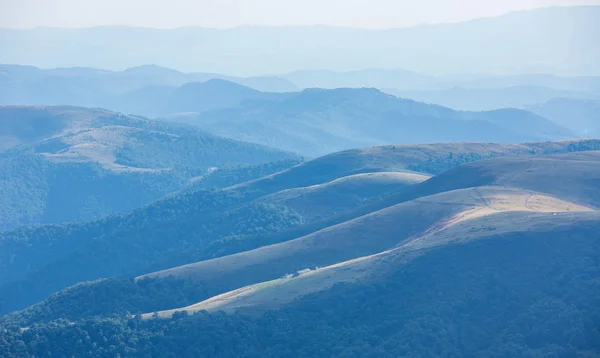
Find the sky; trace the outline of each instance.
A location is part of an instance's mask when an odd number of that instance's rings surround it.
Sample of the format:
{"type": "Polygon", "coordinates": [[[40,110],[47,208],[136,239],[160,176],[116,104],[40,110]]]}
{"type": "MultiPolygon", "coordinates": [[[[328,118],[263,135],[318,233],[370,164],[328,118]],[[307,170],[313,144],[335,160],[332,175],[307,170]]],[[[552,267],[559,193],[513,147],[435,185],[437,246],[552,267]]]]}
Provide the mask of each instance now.
{"type": "Polygon", "coordinates": [[[282,26],[317,25],[369,28],[395,28],[426,24],[468,21],[474,18],[496,16],[507,12],[553,6],[600,5],[600,0],[0,0],[0,28],[32,28],[42,26],[65,27],[82,27],[116,25],[162,28],[174,28],[188,26],[198,26],[216,28],[225,28],[249,25],[282,26]]]}

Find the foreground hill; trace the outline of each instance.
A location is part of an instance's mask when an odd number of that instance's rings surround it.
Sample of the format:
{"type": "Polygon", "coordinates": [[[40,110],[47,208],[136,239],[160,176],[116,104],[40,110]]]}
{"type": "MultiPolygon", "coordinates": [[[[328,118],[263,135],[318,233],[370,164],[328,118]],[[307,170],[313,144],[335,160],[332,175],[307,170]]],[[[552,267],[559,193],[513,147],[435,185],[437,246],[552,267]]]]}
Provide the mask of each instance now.
{"type": "MultiPolygon", "coordinates": [[[[514,205],[508,197],[504,197],[511,210],[507,211],[495,210],[485,213],[477,213],[481,208],[475,210],[469,217],[461,216],[459,220],[417,237],[407,243],[400,243],[394,248],[375,254],[341,262],[330,266],[299,270],[297,274],[241,288],[184,308],[158,312],[158,317],[169,318],[176,312],[185,311],[192,313],[200,311],[253,312],[279,308],[296,300],[302,300],[303,296],[326,290],[340,283],[364,283],[370,280],[376,280],[422,256],[426,256],[432,251],[441,247],[454,246],[467,246],[476,242],[490,240],[494,241],[534,240],[540,237],[555,237],[566,234],[570,228],[574,233],[570,237],[581,235],[589,229],[600,227],[600,213],[584,208],[581,213],[571,214],[583,209],[537,196],[536,208],[514,205]]],[[[588,243],[598,242],[600,237],[593,234],[588,243]]],[[[149,313],[144,318],[151,318],[153,314],[149,313]]]]}
{"type": "MultiPolygon", "coordinates": [[[[39,356],[64,354],[99,355],[107,351],[132,356],[182,356],[189,354],[220,357],[296,356],[360,357],[376,355],[436,357],[487,356],[541,356],[550,354],[569,356],[595,356],[598,351],[597,301],[600,295],[595,279],[600,273],[597,258],[600,254],[597,238],[588,234],[600,231],[597,221],[580,222],[578,229],[568,228],[503,236],[491,236],[486,239],[459,244],[439,246],[426,251],[398,255],[387,262],[388,270],[384,275],[336,286],[328,290],[306,296],[302,299],[265,314],[213,314],[201,312],[191,317],[181,314],[167,320],[143,320],[131,318],[101,318],[31,325],[28,331],[8,326],[0,343],[0,351],[6,355],[39,356]]],[[[302,275],[305,282],[316,275],[302,275]]],[[[279,285],[280,290],[289,292],[285,285],[279,285]]],[[[275,297],[283,297],[274,291],[275,297]]]]}
{"type": "MultiPolygon", "coordinates": [[[[216,286],[228,284],[230,288],[244,286],[252,283],[270,280],[306,269],[312,269],[379,253],[418,239],[424,235],[442,230],[467,220],[502,212],[519,212],[515,217],[523,216],[523,212],[561,212],[592,211],[593,209],[535,193],[500,187],[478,187],[454,191],[450,191],[401,203],[319,231],[307,236],[275,245],[267,246],[255,250],[167,270],[150,275],[149,277],[192,277],[196,280],[210,286],[216,286]]],[[[520,231],[513,221],[509,219],[504,221],[505,229],[520,231]]],[[[600,195],[596,195],[595,202],[600,204],[600,195]]],[[[598,165],[593,169],[598,173],[598,165]]],[[[494,221],[497,226],[502,224],[494,221]]]]}
{"type": "Polygon", "coordinates": [[[165,278],[141,279],[136,283],[92,282],[72,287],[27,310],[4,318],[0,352],[26,352],[22,355],[123,353],[132,356],[176,354],[223,356],[439,356],[595,356],[600,349],[598,315],[600,257],[600,151],[593,151],[547,156],[504,157],[482,160],[459,166],[379,201],[385,207],[294,240],[153,274],[165,278]],[[187,295],[189,304],[127,317],[123,308],[149,307],[151,298],[161,302],[156,307],[175,301],[169,291],[178,299],[187,295]],[[232,291],[216,294],[211,288],[231,286],[232,291]],[[91,294],[105,299],[95,305],[88,302],[91,294]],[[188,299],[205,296],[194,304],[188,299]],[[69,320],[47,321],[61,317],[69,320]]]}
{"type": "Polygon", "coordinates": [[[105,110],[58,106],[54,107],[0,106],[0,169],[0,230],[22,225],[88,220],[120,212],[127,212],[153,201],[185,185],[188,179],[204,174],[208,169],[240,164],[260,164],[294,157],[294,155],[256,145],[238,142],[199,132],[195,129],[155,122],[139,117],[123,115],[105,110]]]}
{"type": "Polygon", "coordinates": [[[493,142],[510,143],[566,139],[575,137],[570,131],[533,113],[522,110],[508,109],[485,112],[462,112],[443,107],[397,98],[374,89],[354,89],[344,88],[334,90],[308,89],[298,93],[289,94],[276,101],[254,101],[246,102],[237,107],[194,114],[185,114],[169,117],[170,120],[192,124],[211,133],[291,151],[314,157],[345,149],[373,145],[401,143],[411,144],[441,142],[493,142]]]}
{"type": "MultiPolygon", "coordinates": [[[[413,210],[424,204],[410,200],[447,191],[484,185],[496,185],[491,175],[479,175],[478,169],[457,169],[448,171],[448,179],[442,174],[419,184],[428,174],[417,174],[417,169],[430,174],[442,172],[461,164],[495,156],[493,162],[506,159],[508,169],[512,159],[501,156],[529,156],[523,162],[531,161],[531,154],[563,153],[598,148],[598,142],[591,141],[540,143],[520,145],[474,144],[469,143],[365,148],[334,154],[305,163],[264,178],[215,192],[187,191],[167,198],[128,215],[77,225],[44,227],[8,232],[0,237],[1,251],[12,258],[0,267],[1,296],[0,303],[4,312],[22,308],[27,304],[42,300],[49,294],[81,281],[111,277],[126,278],[196,262],[244,252],[273,244],[285,246],[287,242],[302,237],[321,236],[323,232],[335,232],[336,225],[342,227],[353,220],[361,222],[361,217],[380,217],[372,214],[396,205],[405,205],[407,215],[412,215],[404,234],[411,236],[434,224],[419,215],[428,215],[426,211],[413,210]],[[321,200],[335,197],[340,200],[321,200]]],[[[115,292],[107,295],[122,303],[115,306],[115,312],[125,309],[131,312],[141,312],[141,306],[153,311],[173,308],[174,301],[143,299],[145,305],[137,306],[115,292]]],[[[331,258],[348,259],[366,254],[359,246],[352,250],[351,239],[343,242],[351,246],[332,248],[331,258]]],[[[135,292],[145,292],[140,283],[103,281],[95,287],[106,292],[122,286],[135,292]]],[[[366,240],[369,254],[388,248],[402,238],[392,232],[386,233],[392,241],[366,240]]],[[[210,294],[222,293],[251,276],[241,274],[224,287],[212,286],[210,294]]],[[[593,184],[595,166],[591,162],[564,171],[564,175],[573,175],[582,167],[588,167],[587,176],[593,184]]],[[[454,212],[451,205],[440,205],[431,214],[432,219],[440,219],[454,212]]],[[[547,180],[541,168],[530,180],[533,186],[515,190],[536,191],[535,185],[547,180]]],[[[595,207],[592,202],[569,198],[550,192],[557,200],[570,201],[585,207],[595,207]]],[[[584,191],[572,193],[594,200],[598,197],[591,183],[584,191]]],[[[266,264],[248,271],[264,268],[270,274],[284,274],[288,271],[266,264]]],[[[297,259],[285,260],[301,269],[308,267],[301,256],[297,259]]],[[[176,302],[191,304],[207,297],[195,295],[176,302]]],[[[85,294],[86,286],[67,291],[66,296],[85,294]]],[[[385,214],[391,227],[404,220],[385,214]]],[[[386,230],[386,223],[374,225],[370,230],[386,230]]],[[[342,238],[360,234],[360,230],[349,230],[342,238]]],[[[556,173],[556,186],[568,181],[556,173]]],[[[68,317],[82,317],[79,308],[68,317]]],[[[313,259],[327,258],[327,254],[315,254],[313,259]]],[[[88,312],[89,306],[81,305],[81,310],[88,312]]],[[[528,168],[516,165],[517,172],[528,168]]],[[[330,260],[313,264],[328,265],[330,260]]],[[[107,300],[102,309],[115,300],[107,300]]],[[[512,185],[510,181],[499,185],[512,185]]],[[[552,157],[545,162],[552,164],[552,157]]],[[[505,177],[511,178],[508,170],[505,177]]]]}

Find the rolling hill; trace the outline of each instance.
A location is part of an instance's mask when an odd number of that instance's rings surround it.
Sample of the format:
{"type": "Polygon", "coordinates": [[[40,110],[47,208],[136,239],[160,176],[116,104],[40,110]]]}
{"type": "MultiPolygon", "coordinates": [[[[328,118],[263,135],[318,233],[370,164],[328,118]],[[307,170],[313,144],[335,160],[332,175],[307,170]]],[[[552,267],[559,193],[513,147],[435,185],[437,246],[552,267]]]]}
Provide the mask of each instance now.
{"type": "MultiPolygon", "coordinates": [[[[88,223],[63,226],[48,226],[5,233],[1,236],[2,252],[14,258],[0,269],[3,293],[0,298],[4,312],[25,307],[23,303],[34,303],[63,288],[81,281],[110,277],[124,278],[194,262],[232,255],[275,244],[285,247],[292,240],[302,237],[315,237],[353,221],[360,222],[362,217],[378,217],[372,214],[396,205],[408,208],[418,208],[421,204],[412,200],[453,190],[490,185],[515,186],[522,191],[538,191],[534,186],[545,181],[545,170],[549,168],[555,155],[538,159],[546,165],[522,178],[531,181],[533,187],[518,188],[517,175],[511,183],[511,165],[517,171],[528,170],[535,158],[530,155],[565,153],[598,149],[597,141],[582,141],[516,145],[468,143],[430,145],[373,147],[332,154],[247,183],[212,192],[193,190],[170,196],[131,214],[88,223]],[[443,173],[424,182],[407,185],[406,178],[414,177],[418,171],[434,174],[443,173]],[[494,167],[477,163],[506,163],[497,182],[493,175],[494,167]],[[339,195],[360,184],[361,191],[344,196],[339,195]],[[332,196],[341,197],[344,201],[321,201],[332,196]],[[450,169],[469,162],[475,162],[455,169],[450,169]],[[308,207],[320,213],[320,219],[308,207]],[[498,157],[488,162],[480,159],[498,157]],[[390,186],[389,171],[394,178],[390,186]],[[519,155],[528,157],[518,162],[519,155]]],[[[576,202],[579,206],[594,207],[597,194],[593,165],[583,160],[585,152],[581,152],[580,162],[567,155],[568,160],[556,155],[556,163],[573,167],[562,174],[554,173],[557,187],[569,183],[569,173],[581,170],[588,174],[589,184],[581,185],[581,192],[574,191],[570,194],[553,192],[550,185],[542,195],[554,196],[559,200],[576,202]]],[[[430,221],[415,217],[406,228],[406,235],[414,235],[428,228],[430,221]]],[[[358,245],[355,250],[332,249],[331,258],[359,257],[361,250],[358,245]]],[[[398,237],[391,235],[389,241],[380,244],[368,239],[365,245],[375,245],[369,252],[387,249],[398,237]]],[[[431,214],[431,218],[444,217],[454,212],[451,205],[441,205],[431,214]]],[[[220,288],[215,286],[211,292],[216,295],[232,287],[220,288]]],[[[415,212],[405,209],[413,215],[427,215],[427,212],[415,212]]],[[[170,308],[154,304],[143,307],[170,308]]],[[[391,224],[399,220],[389,214],[391,224]]],[[[385,226],[376,226],[371,230],[384,230],[385,226]]],[[[249,277],[241,274],[236,280],[243,280],[249,277]]],[[[348,238],[358,231],[350,229],[348,238]]],[[[269,268],[273,275],[279,268],[269,268]]],[[[285,260],[291,265],[299,261],[285,260]]],[[[300,266],[305,265],[299,255],[300,266]]],[[[329,261],[318,263],[325,266],[329,261]]]]}
{"type": "MultiPolygon", "coordinates": [[[[501,199],[506,201],[512,211],[485,214],[481,218],[477,212],[473,218],[462,218],[459,224],[454,223],[395,248],[376,254],[341,262],[330,266],[299,270],[297,274],[248,286],[216,296],[196,304],[187,307],[158,312],[158,317],[171,318],[175,312],[184,311],[191,313],[202,311],[247,312],[254,313],[259,310],[277,309],[311,294],[329,289],[337,284],[362,282],[380,279],[390,272],[396,270],[421,256],[425,256],[432,250],[446,246],[466,246],[480,240],[511,241],[511,237],[518,237],[522,240],[534,240],[539,237],[565,234],[565,228],[597,228],[600,224],[600,215],[594,211],[583,210],[575,215],[570,213],[578,210],[568,204],[538,197],[535,209],[517,205],[506,195],[501,199]],[[525,211],[536,213],[527,215],[525,211]]],[[[155,314],[149,313],[144,318],[150,318],[155,314]]],[[[599,240],[597,236],[588,241],[599,240]]]]}
{"type": "Polygon", "coordinates": [[[340,178],[357,174],[387,172],[413,172],[431,174],[440,174],[460,165],[484,159],[508,156],[519,156],[561,154],[575,152],[600,150],[600,140],[577,140],[569,141],[514,144],[482,143],[445,143],[406,145],[394,145],[367,147],[347,150],[330,154],[314,159],[280,172],[233,187],[248,190],[265,190],[276,191],[293,188],[310,186],[327,182],[340,178]]]}
{"type": "Polygon", "coordinates": [[[217,137],[186,127],[151,121],[144,118],[124,115],[104,110],[61,106],[2,106],[0,110],[0,135],[2,146],[0,153],[0,229],[6,229],[21,225],[89,220],[116,213],[127,212],[156,200],[168,193],[182,188],[190,178],[204,174],[210,169],[240,164],[261,164],[295,157],[295,155],[259,146],[217,137]]]}
{"type": "MultiPolygon", "coordinates": [[[[304,237],[238,254],[192,264],[155,273],[144,277],[190,277],[209,286],[223,286],[227,283],[230,289],[241,287],[254,283],[271,280],[306,269],[312,269],[377,254],[407,244],[424,236],[431,236],[440,231],[447,231],[464,222],[504,212],[518,212],[512,218],[505,221],[490,219],[496,227],[491,230],[497,233],[503,231],[520,230],[513,222],[525,212],[545,212],[553,214],[559,212],[593,211],[593,209],[536,193],[500,187],[482,187],[448,191],[398,204],[319,231],[304,237]]],[[[468,229],[482,225],[469,223],[468,229]]],[[[600,196],[596,196],[595,204],[600,203],[600,196]]],[[[598,164],[594,169],[598,172],[598,164]]]]}
{"type": "Polygon", "coordinates": [[[297,239],[238,254],[167,270],[154,274],[149,277],[193,277],[202,282],[214,284],[228,282],[239,287],[265,280],[274,279],[299,270],[332,264],[385,251],[405,240],[413,239],[434,228],[436,224],[471,215],[475,212],[486,213],[492,207],[496,211],[536,211],[528,194],[515,194],[489,195],[481,194],[479,188],[494,185],[519,190],[539,192],[574,203],[561,211],[553,204],[538,210],[554,212],[574,210],[574,205],[585,211],[582,207],[597,209],[600,205],[600,152],[593,151],[553,156],[498,158],[478,161],[455,168],[415,186],[410,190],[385,198],[381,209],[297,239]],[[476,202],[484,203],[484,211],[473,204],[474,197],[476,202]],[[508,203],[497,204],[504,201],[513,204],[513,210],[508,203]],[[346,237],[354,237],[350,242],[346,237]]]}
{"type": "MultiPolygon", "coordinates": [[[[252,288],[246,296],[221,297],[229,302],[221,307],[227,310],[237,309],[241,314],[199,312],[191,316],[181,312],[173,315],[173,319],[144,320],[139,317],[90,318],[33,325],[29,334],[15,326],[6,326],[0,346],[0,352],[24,352],[30,355],[85,352],[95,355],[107,351],[136,356],[150,355],[154,356],[195,354],[221,357],[234,356],[314,356],[357,357],[372,355],[415,356],[538,356],[550,354],[563,354],[569,356],[594,356],[598,350],[597,300],[600,296],[596,278],[600,272],[598,264],[598,237],[589,234],[600,232],[597,218],[587,220],[580,216],[571,226],[559,227],[551,226],[544,230],[493,236],[460,244],[441,245],[427,250],[407,250],[364,264],[370,275],[364,276],[360,261],[346,264],[351,268],[328,268],[252,288]],[[311,287],[328,288],[327,273],[337,282],[346,274],[347,282],[310,295],[311,287]],[[289,304],[287,298],[296,298],[298,294],[307,294],[289,304]],[[118,341],[125,342],[122,346],[111,344],[118,341]],[[360,278],[353,281],[352,274],[357,274],[360,278]],[[264,307],[273,308],[263,314],[264,307]]],[[[76,303],[83,303],[89,298],[82,296],[76,303]]]]}
{"type": "MultiPolygon", "coordinates": [[[[401,202],[315,233],[283,243],[153,274],[164,278],[146,278],[135,283],[103,281],[76,285],[22,312],[4,318],[4,322],[29,323],[39,337],[52,337],[62,331],[78,337],[101,330],[128,337],[157,337],[143,345],[135,339],[125,345],[132,351],[159,355],[174,342],[184,339],[179,345],[206,354],[222,344],[228,344],[227,355],[269,354],[287,349],[291,355],[312,355],[316,354],[361,356],[379,350],[403,354],[462,356],[495,352],[500,355],[562,353],[569,355],[593,355],[597,350],[596,302],[600,295],[595,278],[600,268],[596,259],[600,245],[600,198],[598,191],[600,152],[592,151],[536,157],[505,157],[481,160],[452,169],[419,184],[395,198],[401,202]],[[144,315],[107,318],[113,305],[138,311],[154,298],[164,305],[182,297],[207,297],[200,302],[144,315]],[[292,329],[301,343],[295,344],[292,338],[273,338],[292,329]],[[196,344],[188,338],[213,334],[207,343],[196,344]],[[109,302],[89,305],[89,292],[109,302]],[[230,284],[233,290],[216,295],[206,287],[225,289],[230,284]],[[59,321],[45,322],[59,317],[71,319],[66,325],[59,321]],[[419,195],[414,199],[401,201],[401,195],[419,195]],[[438,190],[436,194],[423,196],[418,193],[438,190]],[[538,185],[540,192],[524,188],[538,185]],[[99,314],[105,317],[90,318],[89,314],[99,314]],[[463,189],[447,188],[472,185],[463,189]],[[231,339],[232,330],[239,338],[231,339]]],[[[8,342],[25,338],[23,331],[8,328],[5,332],[8,342]]],[[[44,348],[55,352],[62,343],[50,338],[44,348]]],[[[74,346],[86,345],[80,339],[74,346]]],[[[13,349],[10,343],[2,349],[13,349]]]]}
{"type": "Polygon", "coordinates": [[[566,139],[575,137],[572,132],[533,113],[522,110],[507,109],[484,112],[462,112],[443,107],[397,98],[374,89],[351,89],[346,88],[332,90],[310,89],[297,93],[288,94],[277,101],[249,101],[235,107],[196,114],[186,114],[168,117],[171,120],[191,124],[214,134],[296,152],[311,158],[346,149],[375,145],[401,143],[410,144],[444,142],[495,142],[510,143],[566,139]]]}
{"type": "Polygon", "coordinates": [[[314,185],[307,187],[288,189],[260,198],[259,201],[289,207],[304,217],[312,220],[333,215],[356,207],[367,202],[401,190],[407,187],[426,180],[431,176],[423,174],[406,172],[379,172],[353,175],[340,178],[327,183],[314,185]]]}
{"type": "Polygon", "coordinates": [[[63,285],[95,277],[111,277],[69,287],[24,310],[0,318],[0,327],[6,327],[0,349],[10,353],[18,342],[46,337],[44,349],[54,352],[97,351],[109,343],[89,347],[83,336],[97,334],[110,342],[116,337],[133,337],[125,346],[137,355],[184,350],[210,354],[211,350],[234,356],[273,354],[274,348],[289,355],[363,356],[375,352],[391,352],[395,355],[468,356],[493,352],[498,356],[555,352],[569,356],[595,355],[600,328],[595,320],[600,292],[597,284],[600,217],[600,154],[594,141],[519,144],[452,144],[374,147],[332,154],[250,182],[213,192],[200,191],[168,197],[128,216],[69,227],[67,237],[62,227],[39,227],[36,232],[14,232],[0,236],[1,251],[13,254],[13,264],[3,267],[0,301],[5,312],[19,306],[6,297],[34,302],[63,285]],[[295,237],[296,229],[311,225],[315,212],[330,216],[329,225],[295,237]],[[173,267],[173,259],[213,254],[195,263],[173,267]],[[67,347],[53,337],[63,331],[79,339],[67,347]],[[78,243],[72,251],[48,261],[48,252],[78,243]],[[136,271],[160,265],[171,268],[132,278],[136,271]],[[438,174],[430,178],[407,168],[426,168],[438,174]],[[291,180],[294,176],[310,176],[318,167],[326,172],[313,178],[291,180]],[[250,239],[259,228],[257,245],[235,246],[250,239]],[[32,264],[38,266],[19,277],[16,270],[32,264]],[[218,240],[236,229],[241,236],[218,240]],[[20,249],[19,234],[30,243],[20,249]],[[293,330],[295,338],[277,336],[293,330]],[[21,327],[27,327],[37,334],[29,336],[21,327]],[[199,345],[190,337],[206,337],[199,345]],[[174,247],[198,249],[195,254],[174,247]],[[272,243],[272,235],[284,235],[272,243]],[[90,294],[102,300],[90,302],[90,294]],[[337,215],[338,204],[346,210],[337,215]],[[214,348],[226,343],[228,349],[214,348]]]}

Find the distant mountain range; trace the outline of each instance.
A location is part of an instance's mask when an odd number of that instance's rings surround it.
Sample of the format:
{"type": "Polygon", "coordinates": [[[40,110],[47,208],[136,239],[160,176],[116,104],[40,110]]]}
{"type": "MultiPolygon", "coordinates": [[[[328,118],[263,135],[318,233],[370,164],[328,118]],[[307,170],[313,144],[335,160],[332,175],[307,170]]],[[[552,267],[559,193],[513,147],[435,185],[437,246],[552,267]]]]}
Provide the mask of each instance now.
{"type": "MultiPolygon", "coordinates": [[[[490,76],[448,77],[433,77],[400,70],[366,70],[347,72],[317,71],[303,71],[277,77],[237,78],[214,74],[185,73],[161,67],[147,65],[116,72],[87,68],[63,68],[44,70],[28,66],[0,65],[0,104],[43,105],[70,105],[105,108],[117,111],[152,117],[165,116],[181,113],[200,113],[212,110],[238,107],[249,101],[282,101],[299,94],[294,91],[299,87],[321,87],[327,89],[374,87],[394,95],[427,103],[443,105],[455,109],[476,111],[509,108],[529,109],[556,98],[595,100],[600,98],[600,77],[561,77],[550,75],[490,76]]],[[[580,134],[580,130],[562,121],[562,125],[580,134]]],[[[542,116],[553,117],[547,109],[542,116]]],[[[540,138],[524,138],[536,141],[540,138]]]]}
{"type": "Polygon", "coordinates": [[[90,220],[116,213],[128,212],[185,186],[190,178],[205,176],[208,171],[238,165],[251,165],[296,158],[296,155],[260,146],[218,137],[185,126],[153,121],[140,117],[124,115],[104,110],[62,106],[0,106],[0,230],[22,225],[90,220]]]}
{"type": "Polygon", "coordinates": [[[596,137],[600,136],[600,100],[577,99],[571,98],[556,98],[538,105],[529,106],[528,110],[550,119],[556,123],[566,126],[574,130],[583,137],[596,137]]]}
{"type": "Polygon", "coordinates": [[[437,104],[459,110],[467,110],[474,111],[491,110],[505,108],[520,108],[524,109],[536,105],[558,98],[566,98],[590,100],[600,98],[600,94],[593,94],[585,92],[580,92],[556,89],[546,87],[524,86],[515,86],[503,88],[462,88],[456,87],[442,90],[422,91],[406,91],[390,89],[384,89],[385,92],[404,98],[408,98],[427,103],[437,104]]]}
{"type": "Polygon", "coordinates": [[[494,89],[532,87],[539,90],[544,89],[558,90],[568,92],[577,92],[591,94],[600,94],[600,76],[559,76],[547,73],[532,72],[528,74],[506,75],[465,74],[461,75],[433,76],[400,69],[364,69],[351,71],[311,70],[298,71],[280,76],[294,83],[300,88],[311,88],[315,87],[330,89],[347,87],[352,88],[370,87],[382,89],[391,89],[401,91],[436,91],[454,89],[458,88],[467,90],[478,89],[494,89]]]}
{"type": "Polygon", "coordinates": [[[573,75],[600,75],[600,51],[596,45],[600,10],[597,6],[556,7],[516,12],[492,18],[485,18],[454,24],[427,25],[401,29],[374,30],[320,27],[245,27],[229,29],[210,29],[190,27],[169,30],[120,27],[98,27],[78,29],[40,28],[24,30],[0,29],[0,63],[15,63],[36,65],[44,68],[78,66],[105,68],[118,70],[146,63],[153,63],[192,72],[235,73],[245,75],[272,74],[311,69],[326,69],[346,71],[364,68],[404,68],[423,73],[446,75],[461,73],[523,73],[540,72],[573,75]]]}
{"type": "Polygon", "coordinates": [[[374,89],[308,89],[301,92],[281,95],[275,99],[245,101],[241,106],[195,114],[172,115],[167,119],[194,125],[211,133],[239,140],[257,143],[314,157],[341,150],[370,145],[398,143],[420,143],[473,141],[514,143],[518,142],[565,139],[575,137],[571,131],[535,114],[523,110],[507,109],[485,112],[462,112],[443,107],[397,98],[374,89]]]}
{"type": "Polygon", "coordinates": [[[252,77],[244,78],[205,73],[185,73],[162,67],[151,65],[140,66],[117,72],[88,68],[74,67],[66,68],[42,69],[31,66],[7,65],[0,65],[0,104],[18,105],[62,105],[101,106],[112,101],[116,96],[129,94],[134,95],[138,91],[149,93],[159,93],[161,88],[175,88],[191,82],[204,82],[214,79],[226,80],[267,92],[287,92],[297,90],[296,86],[284,79],[275,77],[252,77]]]}
{"type": "MultiPolygon", "coordinates": [[[[355,147],[394,143],[449,142],[461,141],[519,142],[576,138],[568,122],[562,121],[563,127],[525,110],[505,109],[479,113],[455,111],[449,108],[397,98],[372,88],[307,89],[299,92],[264,92],[238,83],[216,78],[201,82],[184,82],[199,76],[152,66],[145,66],[121,72],[111,72],[81,68],[45,70],[26,67],[4,66],[11,79],[0,83],[0,87],[8,95],[1,100],[10,103],[57,104],[64,103],[81,104],[190,124],[216,135],[260,144],[313,157],[355,147]]],[[[453,104],[459,107],[490,108],[514,105],[518,107],[541,103],[556,96],[591,98],[595,96],[580,92],[539,87],[512,87],[496,89],[445,90],[438,92],[401,91],[387,90],[396,94],[417,97],[428,102],[441,102],[453,104]]],[[[339,84],[349,85],[359,80],[350,75],[348,81],[339,84]]],[[[379,78],[384,79],[385,70],[379,78]]]]}

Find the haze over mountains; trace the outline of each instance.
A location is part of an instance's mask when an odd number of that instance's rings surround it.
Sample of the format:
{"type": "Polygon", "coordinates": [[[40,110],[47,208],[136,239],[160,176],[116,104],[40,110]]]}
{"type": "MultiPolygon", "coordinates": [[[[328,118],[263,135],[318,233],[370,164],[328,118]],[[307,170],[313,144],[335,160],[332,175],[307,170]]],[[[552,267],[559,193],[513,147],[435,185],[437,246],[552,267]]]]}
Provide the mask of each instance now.
{"type": "MultiPolygon", "coordinates": [[[[359,88],[361,83],[391,85],[379,80],[377,71],[338,73],[342,83],[354,88],[317,89],[311,88],[300,91],[284,92],[265,92],[216,77],[204,82],[195,82],[198,76],[153,66],[144,66],[121,72],[112,72],[89,69],[70,69],[42,70],[26,67],[4,66],[7,80],[2,83],[3,92],[9,94],[4,100],[8,103],[86,105],[191,124],[213,134],[239,140],[252,142],[313,157],[341,150],[377,144],[472,141],[489,141],[509,143],[566,139],[588,135],[569,120],[557,119],[559,125],[546,118],[549,114],[540,111],[541,117],[525,110],[505,109],[512,107],[534,108],[558,96],[569,96],[573,99],[599,98],[593,92],[596,78],[564,78],[548,76],[523,76],[519,78],[504,77],[508,84],[523,81],[556,87],[502,87],[481,89],[483,78],[464,83],[473,87],[467,91],[454,88],[441,91],[424,101],[456,104],[457,99],[448,93],[461,93],[458,107],[497,108],[486,112],[464,112],[390,96],[375,89],[359,88]],[[559,88],[578,88],[581,90],[568,90],[559,88]]],[[[420,94],[434,92],[390,90],[386,91],[422,99],[420,94]]],[[[592,111],[581,113],[582,120],[595,121],[592,111]]],[[[393,83],[406,84],[397,78],[393,83]]],[[[233,79],[241,83],[248,79],[233,79]]],[[[438,86],[447,81],[439,79],[438,86]]],[[[491,83],[499,78],[490,78],[491,83]]]]}
{"type": "Polygon", "coordinates": [[[599,6],[536,9],[461,23],[383,30],[318,27],[246,27],[220,30],[199,28],[164,30],[131,27],[0,29],[0,63],[17,63],[0,65],[0,357],[595,357],[600,355],[600,91],[599,6]]]}
{"type": "Polygon", "coordinates": [[[600,52],[596,46],[600,9],[596,6],[558,7],[516,12],[493,18],[478,19],[463,23],[420,26],[402,29],[376,30],[318,27],[244,27],[222,30],[189,27],[169,30],[119,27],[102,27],[77,29],[39,28],[27,30],[0,29],[0,63],[16,63],[50,67],[70,67],[74,65],[120,70],[146,63],[192,71],[254,75],[284,73],[304,69],[355,70],[365,68],[403,68],[418,72],[445,75],[464,73],[557,73],[567,75],[600,75],[600,52]]]}
{"type": "Polygon", "coordinates": [[[168,119],[195,125],[211,133],[291,151],[314,157],[341,150],[377,144],[455,142],[481,141],[510,143],[532,141],[568,139],[575,136],[571,131],[535,114],[522,110],[505,109],[487,112],[461,112],[438,106],[397,98],[374,89],[337,89],[333,90],[309,89],[296,94],[287,95],[281,100],[249,101],[237,107],[206,112],[201,114],[187,114],[169,117],[168,119]]]}
{"type": "Polygon", "coordinates": [[[555,98],[547,102],[529,107],[528,109],[533,112],[550,119],[559,124],[566,125],[582,135],[593,137],[598,136],[598,132],[600,121],[600,100],[591,100],[568,98],[555,98]]]}

